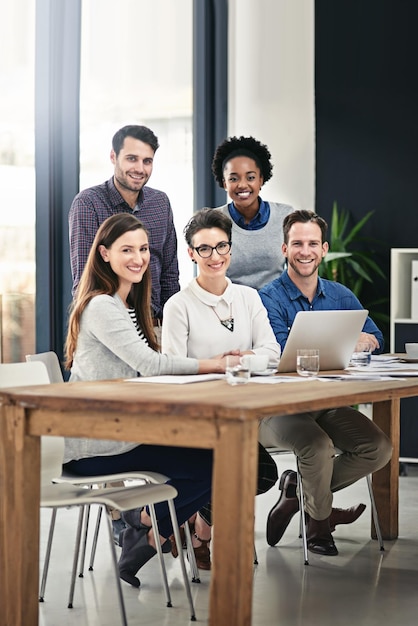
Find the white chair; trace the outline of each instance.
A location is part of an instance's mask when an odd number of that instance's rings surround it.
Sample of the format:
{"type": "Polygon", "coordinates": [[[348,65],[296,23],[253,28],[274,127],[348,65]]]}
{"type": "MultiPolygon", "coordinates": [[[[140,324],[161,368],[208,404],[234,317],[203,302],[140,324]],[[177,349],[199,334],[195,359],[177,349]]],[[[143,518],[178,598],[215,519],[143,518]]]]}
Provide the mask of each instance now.
{"type": "Polygon", "coordinates": [[[62,371],[58,356],[55,352],[51,351],[29,355],[26,355],[26,362],[40,361],[44,363],[47,369],[50,383],[57,383],[64,382],[63,374],[62,371]]]}
{"type": "MultiPolygon", "coordinates": [[[[97,476],[82,476],[72,473],[67,470],[62,470],[60,474],[55,477],[54,482],[59,483],[66,483],[87,486],[91,488],[96,485],[105,486],[109,483],[134,480],[147,484],[165,484],[170,478],[157,472],[142,471],[117,473],[97,476]]],[[[64,381],[58,355],[53,351],[26,355],[26,361],[31,362],[42,361],[47,368],[51,383],[56,383],[64,381]]],[[[73,595],[77,565],[79,565],[79,577],[83,578],[89,520],[90,509],[86,508],[84,519],[84,531],[79,535],[83,534],[83,540],[81,558],[77,558],[80,550],[80,541],[76,547],[76,563],[71,584],[69,600],[69,605],[72,605],[73,595]]],[[[188,560],[190,565],[192,582],[200,583],[200,579],[189,530],[185,523],[185,530],[188,560]]],[[[93,570],[94,562],[102,511],[99,509],[96,522],[89,565],[89,571],[93,570]]],[[[40,593],[42,599],[44,594],[49,558],[46,562],[46,572],[43,578],[40,593]]],[[[52,541],[55,523],[56,513],[51,518],[50,536],[52,541]]],[[[171,606],[168,587],[166,591],[168,607],[171,606]]],[[[47,553],[49,554],[50,546],[48,541],[47,553]]]]}
{"type": "MultiPolygon", "coordinates": [[[[41,437],[41,507],[53,508],[54,513],[58,507],[80,506],[80,512],[87,506],[93,504],[113,507],[123,511],[149,505],[155,534],[158,538],[158,525],[155,514],[154,503],[167,502],[169,509],[176,542],[181,542],[180,535],[173,499],[178,495],[176,489],[168,484],[149,484],[119,488],[87,489],[67,483],[55,484],[55,477],[61,473],[64,450],[64,439],[60,437],[41,437]]],[[[40,384],[49,384],[49,376],[45,363],[33,361],[24,363],[0,364],[0,386],[4,388],[40,384]]],[[[109,540],[123,625],[128,626],[120,579],[110,517],[106,515],[109,535],[109,540]]],[[[183,554],[179,554],[181,568],[191,613],[191,622],[196,620],[193,602],[185,565],[183,554]]],[[[157,541],[157,551],[159,555],[165,589],[168,591],[168,584],[161,547],[157,541]]],[[[80,513],[77,536],[78,545],[82,517],[80,513]]],[[[172,605],[168,595],[168,606],[172,605]]]]}

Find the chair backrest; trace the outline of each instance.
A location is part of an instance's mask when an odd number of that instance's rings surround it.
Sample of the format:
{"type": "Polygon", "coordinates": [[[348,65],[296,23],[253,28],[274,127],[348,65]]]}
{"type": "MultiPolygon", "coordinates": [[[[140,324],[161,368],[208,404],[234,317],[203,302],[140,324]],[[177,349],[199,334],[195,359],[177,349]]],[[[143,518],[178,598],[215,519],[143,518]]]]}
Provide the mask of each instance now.
{"type": "Polygon", "coordinates": [[[36,362],[31,363],[0,363],[0,388],[11,387],[17,387],[41,384],[48,384],[50,381],[47,369],[44,363],[36,362]]]}
{"type": "Polygon", "coordinates": [[[30,355],[26,355],[26,361],[30,362],[39,361],[43,362],[46,366],[48,372],[49,378],[49,382],[54,383],[63,382],[63,375],[58,356],[55,352],[51,351],[40,353],[30,355]]]}
{"type": "MultiPolygon", "coordinates": [[[[5,364],[0,362],[0,388],[13,387],[21,387],[40,384],[50,384],[50,378],[45,363],[41,361],[32,361],[28,362],[5,364]]],[[[41,438],[41,483],[42,485],[51,483],[52,479],[61,474],[62,470],[62,462],[64,454],[64,437],[47,437],[45,436],[41,438]]]]}

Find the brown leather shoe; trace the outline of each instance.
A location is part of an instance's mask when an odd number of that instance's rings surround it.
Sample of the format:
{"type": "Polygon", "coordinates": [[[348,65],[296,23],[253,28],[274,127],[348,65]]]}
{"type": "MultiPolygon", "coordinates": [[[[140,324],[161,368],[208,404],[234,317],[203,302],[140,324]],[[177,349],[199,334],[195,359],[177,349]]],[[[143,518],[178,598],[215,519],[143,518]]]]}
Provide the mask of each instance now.
{"type": "Polygon", "coordinates": [[[357,520],[366,509],[366,505],[362,503],[347,509],[336,508],[332,508],[331,514],[329,518],[329,523],[331,532],[335,532],[335,527],[340,524],[350,524],[357,520]]]}
{"type": "Polygon", "coordinates": [[[199,538],[201,545],[197,547],[193,547],[197,568],[203,570],[207,570],[207,571],[211,570],[211,562],[209,544],[210,540],[203,540],[199,538]]]}
{"type": "Polygon", "coordinates": [[[324,556],[334,556],[338,555],[338,551],[335,545],[330,529],[329,522],[329,518],[319,521],[309,517],[307,524],[307,541],[308,549],[312,552],[324,556]]]}
{"type": "MultiPolygon", "coordinates": [[[[173,533],[169,538],[169,539],[171,543],[171,552],[173,557],[176,558],[178,557],[178,549],[174,535],[173,533]]],[[[182,540],[182,549],[184,549],[186,540],[185,539],[185,532],[183,526],[179,527],[181,542],[182,540]]]]}
{"type": "Polygon", "coordinates": [[[209,545],[211,538],[206,540],[201,538],[194,531],[193,538],[201,542],[201,546],[193,546],[193,550],[195,555],[196,564],[198,569],[207,570],[207,571],[211,570],[211,562],[209,545]]]}
{"type": "Polygon", "coordinates": [[[281,476],[279,486],[281,493],[278,501],[270,511],[267,518],[266,536],[267,542],[270,546],[276,545],[282,537],[292,518],[299,510],[299,501],[296,492],[297,476],[295,471],[287,470],[281,476]]]}

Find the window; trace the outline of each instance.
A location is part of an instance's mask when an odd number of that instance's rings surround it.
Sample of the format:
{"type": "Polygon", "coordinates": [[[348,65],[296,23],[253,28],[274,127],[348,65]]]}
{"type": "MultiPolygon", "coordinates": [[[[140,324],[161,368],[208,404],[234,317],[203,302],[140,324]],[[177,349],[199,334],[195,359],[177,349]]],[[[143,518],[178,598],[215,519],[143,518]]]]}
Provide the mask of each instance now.
{"type": "Polygon", "coordinates": [[[150,2],[139,2],[135,0],[89,0],[82,3],[82,17],[81,90],[80,101],[80,189],[101,183],[111,177],[114,168],[110,162],[111,138],[117,130],[127,124],[142,124],[151,128],[158,137],[160,146],[156,154],[153,172],[149,185],[166,192],[171,201],[179,243],[179,260],[181,281],[184,286],[191,279],[193,271],[186,249],[182,231],[193,211],[193,179],[192,124],[193,101],[192,86],[192,20],[193,0],[154,0],[150,2]]]}
{"type": "Polygon", "coordinates": [[[24,360],[26,354],[34,351],[35,341],[35,182],[34,159],[34,38],[35,28],[34,3],[30,0],[16,0],[2,5],[2,19],[0,23],[0,90],[2,94],[0,101],[0,179],[1,199],[0,222],[0,362],[12,362],[24,360]]]}

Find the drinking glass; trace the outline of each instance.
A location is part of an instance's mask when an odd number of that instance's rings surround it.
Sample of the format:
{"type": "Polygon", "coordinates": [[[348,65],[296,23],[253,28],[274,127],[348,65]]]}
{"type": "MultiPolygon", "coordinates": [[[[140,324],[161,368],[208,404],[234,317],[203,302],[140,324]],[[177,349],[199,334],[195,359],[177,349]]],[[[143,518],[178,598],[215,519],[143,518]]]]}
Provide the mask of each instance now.
{"type": "Polygon", "coordinates": [[[240,356],[226,356],[226,368],[225,370],[227,383],[231,385],[241,385],[247,383],[250,379],[250,369],[248,363],[246,364],[240,361],[240,356]]]}
{"type": "Polygon", "coordinates": [[[358,342],[352,355],[350,361],[350,365],[356,367],[364,367],[370,365],[371,361],[371,347],[369,343],[365,342],[358,342]]]}
{"type": "Polygon", "coordinates": [[[299,375],[305,377],[314,377],[318,375],[319,369],[319,349],[297,349],[297,355],[296,370],[299,375]]]}

